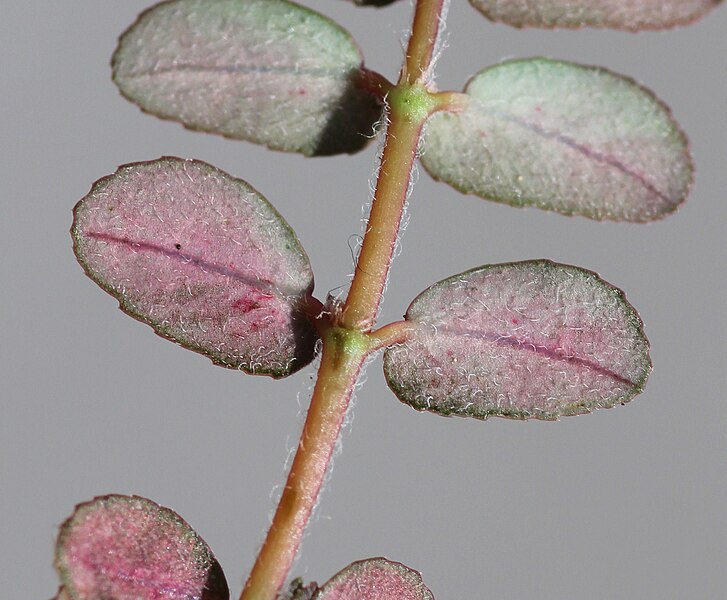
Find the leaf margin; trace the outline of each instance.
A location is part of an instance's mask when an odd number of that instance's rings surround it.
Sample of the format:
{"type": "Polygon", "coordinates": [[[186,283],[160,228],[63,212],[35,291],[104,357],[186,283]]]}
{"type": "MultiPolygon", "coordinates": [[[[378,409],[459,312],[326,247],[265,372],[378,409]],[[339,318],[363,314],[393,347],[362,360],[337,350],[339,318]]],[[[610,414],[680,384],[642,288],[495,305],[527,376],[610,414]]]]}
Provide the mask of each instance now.
{"type": "Polygon", "coordinates": [[[117,301],[120,310],[135,320],[150,327],[156,335],[179,346],[209,359],[214,365],[243,372],[250,375],[268,376],[274,379],[281,379],[292,375],[307,366],[315,357],[318,335],[312,324],[303,311],[303,294],[298,299],[298,306],[292,303],[291,308],[297,309],[298,317],[305,317],[305,323],[308,327],[308,350],[300,360],[289,361],[287,368],[273,369],[268,371],[249,369],[241,365],[230,364],[212,353],[201,345],[190,342],[183,342],[136,310],[123,296],[101,278],[96,276],[86,260],[81,256],[82,234],[78,230],[78,215],[83,202],[125,170],[153,165],[162,161],[182,162],[186,164],[192,163],[217,172],[237,183],[241,183],[261,199],[278,219],[290,239],[297,245],[296,249],[308,264],[311,272],[311,283],[305,292],[306,298],[312,298],[315,281],[309,258],[293,229],[267,198],[245,180],[234,176],[208,162],[197,159],[184,159],[174,156],[166,155],[159,158],[122,164],[112,173],[101,177],[92,184],[90,191],[77,202],[73,209],[73,219],[70,232],[73,243],[73,251],[77,261],[87,277],[117,301]]]}
{"type": "MultiPolygon", "coordinates": [[[[108,501],[130,503],[135,501],[144,504],[146,508],[153,509],[163,514],[166,521],[171,522],[181,530],[186,530],[186,535],[191,537],[195,543],[202,548],[210,562],[208,572],[208,579],[218,588],[211,591],[215,594],[221,592],[229,597],[229,586],[222,568],[210,547],[191,525],[174,510],[159,504],[143,496],[110,493],[95,497],[89,500],[76,504],[71,515],[64,520],[60,525],[54,549],[53,565],[62,583],[59,587],[57,595],[53,600],[76,600],[77,596],[67,568],[62,564],[63,560],[61,556],[65,540],[71,534],[76,516],[82,516],[82,511],[89,509],[93,510],[94,506],[108,501]]],[[[208,599],[206,592],[211,588],[205,586],[202,600],[208,599]]],[[[215,597],[209,596],[210,600],[215,600],[215,597]]]]}
{"type": "Polygon", "coordinates": [[[384,564],[387,569],[390,568],[405,572],[407,577],[411,577],[420,584],[424,593],[423,600],[435,600],[433,594],[423,580],[421,572],[406,565],[400,562],[390,560],[382,556],[357,560],[344,567],[327,580],[322,586],[318,588],[310,600],[326,600],[323,594],[326,592],[326,587],[338,583],[338,580],[343,578],[349,571],[354,572],[357,568],[371,564],[384,564]]]}
{"type": "Polygon", "coordinates": [[[642,94],[651,102],[662,111],[662,116],[670,123],[672,135],[676,136],[682,150],[681,154],[685,160],[685,165],[688,175],[682,196],[666,210],[653,217],[637,220],[622,218],[615,218],[605,215],[587,214],[574,210],[552,208],[547,205],[542,205],[536,202],[500,199],[479,194],[463,185],[453,183],[434,173],[425,161],[426,151],[426,123],[423,138],[425,142],[424,149],[419,158],[419,162],[432,179],[444,184],[466,196],[475,196],[484,200],[520,209],[534,208],[567,217],[581,217],[598,222],[635,223],[644,224],[659,221],[679,211],[689,198],[695,182],[695,164],[691,149],[691,141],[674,116],[672,108],[651,89],[630,76],[621,74],[606,67],[595,65],[587,65],[563,59],[556,59],[545,56],[507,59],[483,68],[468,78],[461,92],[454,93],[461,98],[453,104],[454,110],[437,112],[430,115],[430,119],[442,114],[450,114],[456,116],[462,106],[466,107],[468,102],[477,102],[477,99],[466,92],[477,77],[500,67],[532,62],[541,62],[587,70],[620,80],[642,94]]]}
{"type": "Polygon", "coordinates": [[[671,21],[663,25],[618,26],[604,25],[599,25],[584,23],[569,25],[543,25],[528,23],[514,24],[509,22],[504,19],[500,19],[490,16],[484,7],[481,8],[476,5],[477,0],[468,0],[471,7],[491,22],[495,24],[502,24],[520,30],[532,29],[549,30],[579,30],[588,28],[598,30],[604,30],[621,31],[631,33],[668,31],[692,25],[698,22],[723,3],[725,0],[711,0],[712,4],[702,11],[696,13],[689,18],[671,21]]]}
{"type": "Polygon", "coordinates": [[[352,75],[351,82],[357,91],[371,96],[371,100],[378,103],[380,108],[378,119],[373,121],[370,135],[361,135],[360,146],[347,150],[329,151],[319,152],[315,150],[307,152],[300,149],[288,148],[271,143],[259,141],[214,130],[188,124],[173,116],[165,116],[157,113],[141,105],[140,101],[124,90],[117,77],[117,66],[124,41],[143,20],[156,9],[163,5],[173,4],[181,0],[160,0],[137,15],[134,21],[118,36],[116,45],[110,61],[112,72],[111,78],[120,95],[126,100],[135,106],[144,114],[165,122],[174,123],[180,125],[186,130],[191,132],[217,136],[227,140],[244,142],[262,146],[270,150],[291,154],[300,154],[308,158],[327,157],[345,154],[350,155],[356,154],[366,148],[379,132],[378,124],[384,116],[384,108],[385,104],[383,98],[373,94],[370,89],[357,85],[358,79],[365,80],[365,74],[368,70],[365,66],[363,52],[361,46],[349,31],[330,17],[307,6],[298,3],[293,0],[275,0],[292,6],[306,14],[311,15],[324,21],[338,32],[346,36],[358,55],[359,59],[358,71],[359,78],[352,75]]]}
{"type": "Polygon", "coordinates": [[[410,310],[415,303],[439,286],[456,281],[467,275],[476,274],[490,269],[539,264],[558,268],[563,267],[580,271],[614,293],[621,303],[629,312],[629,323],[639,332],[644,344],[646,363],[641,379],[633,382],[633,392],[610,405],[588,407],[581,401],[569,404],[575,409],[571,412],[527,414],[514,410],[505,410],[500,413],[492,412],[483,412],[475,414],[455,407],[442,409],[433,408],[425,402],[410,401],[402,397],[412,391],[390,379],[388,372],[391,361],[390,349],[406,345],[407,342],[394,344],[385,349],[382,364],[387,385],[401,403],[409,406],[418,412],[426,412],[445,417],[463,417],[486,421],[492,418],[503,418],[522,421],[528,420],[549,421],[559,421],[561,417],[568,417],[588,414],[604,409],[609,409],[619,405],[624,405],[643,392],[653,369],[653,364],[650,354],[650,342],[644,330],[642,317],[628,300],[623,290],[600,277],[598,273],[592,270],[547,259],[527,259],[502,263],[485,264],[445,278],[429,286],[415,297],[410,304],[405,314],[405,321],[412,322],[408,318],[410,310]]]}

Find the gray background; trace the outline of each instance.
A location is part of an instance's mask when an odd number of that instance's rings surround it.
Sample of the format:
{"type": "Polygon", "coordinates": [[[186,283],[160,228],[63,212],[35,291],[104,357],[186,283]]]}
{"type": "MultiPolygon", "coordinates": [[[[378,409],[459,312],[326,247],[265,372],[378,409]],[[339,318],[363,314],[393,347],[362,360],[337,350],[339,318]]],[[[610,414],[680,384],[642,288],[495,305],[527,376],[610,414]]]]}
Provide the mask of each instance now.
{"type": "MultiPolygon", "coordinates": [[[[604,224],[494,204],[459,194],[422,173],[411,204],[411,216],[383,310],[383,322],[399,318],[412,298],[434,281],[483,263],[542,257],[591,268],[625,291],[642,316],[652,344],[655,370],[645,393],[628,406],[554,423],[454,420],[415,412],[398,402],[384,385],[379,360],[371,365],[327,488],[294,572],[321,582],[353,560],[382,554],[420,569],[437,599],[605,599],[724,598],[727,585],[727,522],[725,369],[725,196],[727,8],[718,9],[697,25],[665,33],[524,32],[490,24],[463,0],[453,0],[448,30],[450,47],[439,62],[439,86],[459,90],[469,74],[504,58],[542,54],[611,68],[642,81],[667,101],[690,138],[698,170],[694,194],[679,213],[652,225],[604,224]]],[[[181,126],[149,117],[121,98],[110,81],[108,64],[116,39],[150,0],[3,1],[0,22],[0,158],[2,269],[0,445],[0,589],[6,598],[49,598],[58,584],[51,565],[56,528],[78,502],[106,492],[138,493],[177,510],[201,533],[218,555],[236,597],[263,536],[289,451],[295,444],[311,384],[311,370],[280,383],[213,367],[206,359],[172,345],[117,310],[115,301],[86,278],[73,259],[68,231],[72,207],[94,181],[124,163],[170,154],[203,159],[248,180],[269,198],[297,232],[315,267],[318,297],[346,283],[352,266],[349,237],[360,232],[361,204],[366,201],[377,143],[355,157],[307,159],[186,131],[181,126]]],[[[410,7],[407,1],[382,10],[360,9],[339,0],[307,0],[351,30],[362,45],[369,66],[395,78],[410,7]]]]}

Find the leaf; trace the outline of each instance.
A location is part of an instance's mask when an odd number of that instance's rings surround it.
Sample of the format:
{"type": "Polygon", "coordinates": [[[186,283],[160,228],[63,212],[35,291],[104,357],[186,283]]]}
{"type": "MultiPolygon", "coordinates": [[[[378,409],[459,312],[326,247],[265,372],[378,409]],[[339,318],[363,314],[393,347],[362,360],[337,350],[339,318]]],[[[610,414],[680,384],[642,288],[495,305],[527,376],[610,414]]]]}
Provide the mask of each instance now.
{"type": "Polygon", "coordinates": [[[688,24],[698,19],[712,8],[719,4],[722,0],[539,0],[535,2],[531,0],[470,0],[470,3],[492,21],[500,21],[515,27],[572,28],[587,26],[591,27],[620,29],[634,31],[650,29],[661,29],[688,24]]]}
{"type": "Polygon", "coordinates": [[[362,56],[352,37],[335,23],[317,13],[286,0],[173,0],[158,4],[142,14],[134,25],[123,34],[112,61],[114,80],[124,95],[144,110],[162,118],[178,121],[189,128],[263,144],[273,149],[300,152],[306,155],[327,155],[360,150],[372,135],[374,123],[380,118],[381,108],[376,98],[355,86],[362,71],[362,56]]]}
{"type": "Polygon", "coordinates": [[[631,80],[602,69],[542,58],[506,62],[480,72],[466,85],[465,108],[459,113],[437,113],[427,124],[422,162],[431,175],[466,193],[517,206],[535,206],[569,215],[576,214],[600,220],[644,222],[660,218],[674,211],[684,200],[690,188],[693,170],[686,139],[666,108],[654,95],[631,80]]]}
{"type": "Polygon", "coordinates": [[[620,291],[589,271],[545,260],[536,260],[480,267],[444,280],[423,291],[409,306],[405,319],[416,326],[409,342],[388,348],[383,356],[386,381],[400,400],[420,410],[485,419],[491,416],[550,420],[625,403],[642,391],[650,371],[649,346],[639,317],[620,291]]]}
{"type": "Polygon", "coordinates": [[[313,600],[434,600],[432,593],[424,584],[419,573],[399,563],[393,562],[383,558],[373,558],[352,563],[332,578],[314,595],[313,600]]]}
{"type": "Polygon", "coordinates": [[[229,591],[224,575],[208,546],[185,521],[174,512],[144,498],[133,496],[107,495],[77,506],[73,515],[62,525],[56,547],[55,564],[63,583],[59,598],[75,600],[228,600],[229,591]]]}
{"type": "Polygon", "coordinates": [[[308,260],[293,231],[269,203],[248,184],[200,161],[166,157],[152,161],[121,166],[114,175],[99,180],[75,208],[72,234],[76,256],[88,275],[118,300],[123,311],[152,326],[158,334],[209,357],[215,364],[279,378],[297,370],[313,359],[315,335],[301,308],[313,290],[313,277],[308,260]]]}

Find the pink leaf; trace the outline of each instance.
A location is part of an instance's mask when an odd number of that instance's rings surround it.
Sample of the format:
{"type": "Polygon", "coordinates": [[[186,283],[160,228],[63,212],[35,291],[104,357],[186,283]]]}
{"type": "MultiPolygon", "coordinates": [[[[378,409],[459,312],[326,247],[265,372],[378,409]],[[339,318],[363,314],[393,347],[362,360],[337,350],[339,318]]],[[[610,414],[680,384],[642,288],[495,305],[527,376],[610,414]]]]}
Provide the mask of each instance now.
{"type": "Polygon", "coordinates": [[[89,276],[118,300],[123,311],[150,325],[160,335],[211,358],[216,364],[257,374],[284,377],[312,360],[315,336],[301,308],[313,289],[313,277],[307,257],[291,229],[273,207],[253,187],[203,162],[167,157],[158,160],[121,166],[116,173],[97,182],[75,208],[72,234],[76,255],[89,276]]]}
{"type": "Polygon", "coordinates": [[[393,562],[383,558],[374,558],[352,563],[332,578],[314,595],[313,600],[434,600],[432,593],[424,584],[419,573],[399,563],[393,562]]]}
{"type": "Polygon", "coordinates": [[[73,515],[62,525],[57,544],[55,562],[64,586],[59,593],[59,600],[226,600],[230,597],[228,587],[221,569],[207,545],[184,520],[172,511],[143,498],[132,496],[108,495],[77,506],[73,515]]]}
{"type": "Polygon", "coordinates": [[[583,27],[610,28],[634,31],[652,29],[662,29],[692,23],[722,1],[720,0],[527,0],[470,0],[471,4],[491,20],[500,21],[516,27],[571,28],[583,27]]]}
{"type": "Polygon", "coordinates": [[[516,206],[533,206],[570,215],[575,214],[601,220],[643,222],[661,218],[677,209],[685,199],[691,185],[693,168],[685,137],[665,106],[650,92],[629,79],[602,69],[542,58],[509,61],[484,70],[468,81],[462,112],[435,114],[427,123],[422,163],[433,176],[464,192],[516,206]]]}
{"type": "Polygon", "coordinates": [[[136,23],[122,36],[113,60],[113,76],[122,93],[146,111],[163,118],[178,121],[189,128],[264,144],[273,149],[300,152],[309,156],[359,151],[372,136],[374,123],[381,117],[379,101],[356,85],[362,73],[362,56],[350,34],[326,17],[287,0],[173,0],[158,4],[141,15],[136,23]]]}
{"type": "Polygon", "coordinates": [[[407,321],[417,325],[408,343],[386,349],[384,361],[386,380],[399,399],[420,410],[485,419],[491,416],[550,420],[625,403],[642,391],[651,368],[647,343],[640,318],[621,292],[589,271],[544,260],[538,260],[481,267],[444,280],[428,288],[413,301],[406,314],[407,321]]]}

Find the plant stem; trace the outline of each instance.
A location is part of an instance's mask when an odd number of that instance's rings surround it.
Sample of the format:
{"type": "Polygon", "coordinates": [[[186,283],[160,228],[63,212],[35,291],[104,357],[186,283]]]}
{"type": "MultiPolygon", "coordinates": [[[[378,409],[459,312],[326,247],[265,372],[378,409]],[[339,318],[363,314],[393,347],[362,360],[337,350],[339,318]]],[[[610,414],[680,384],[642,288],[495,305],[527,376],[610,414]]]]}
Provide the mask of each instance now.
{"type": "Polygon", "coordinates": [[[406,58],[399,82],[412,85],[418,82],[425,85],[429,83],[432,77],[432,70],[434,54],[437,48],[437,43],[446,15],[449,0],[417,0],[412,29],[407,50],[406,58]]]}
{"type": "Polygon", "coordinates": [[[351,285],[340,322],[343,327],[367,332],[374,326],[390,268],[404,209],[409,192],[410,179],[422,128],[429,115],[440,107],[441,100],[427,90],[431,77],[431,65],[447,0],[417,0],[412,31],[398,85],[388,94],[389,121],[376,189],[366,231],[351,285]]]}
{"type": "Polygon", "coordinates": [[[364,335],[332,327],[325,336],[321,362],[313,395],[294,460],[269,532],[240,598],[244,600],[273,600],[284,583],[301,541],[307,523],[314,507],[336,444],[348,404],[362,364],[368,349],[368,339],[364,335]]]}
{"type": "Polygon", "coordinates": [[[364,239],[356,266],[356,270],[340,321],[341,325],[354,330],[367,331],[374,326],[399,232],[401,219],[408,194],[411,170],[415,159],[419,136],[423,121],[413,121],[402,117],[395,108],[391,107],[385,145],[381,160],[379,177],[364,239]]]}
{"type": "MultiPolygon", "coordinates": [[[[266,539],[239,600],[275,600],[285,581],[322,486],[359,373],[366,356],[385,345],[405,340],[409,325],[403,322],[391,325],[372,333],[390,266],[409,189],[411,173],[423,125],[430,113],[448,106],[448,102],[429,91],[428,84],[431,78],[431,64],[447,0],[418,0],[404,66],[397,86],[391,87],[382,79],[369,74],[363,82],[387,93],[389,121],[379,175],[367,229],[349,293],[341,314],[332,323],[324,319],[317,324],[323,340],[323,348],[318,375],[307,417],[291,470],[266,539]]],[[[318,308],[311,303],[307,310],[314,313],[318,308]]]]}

